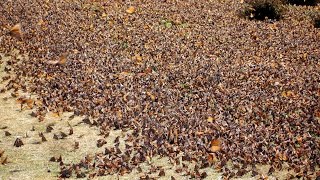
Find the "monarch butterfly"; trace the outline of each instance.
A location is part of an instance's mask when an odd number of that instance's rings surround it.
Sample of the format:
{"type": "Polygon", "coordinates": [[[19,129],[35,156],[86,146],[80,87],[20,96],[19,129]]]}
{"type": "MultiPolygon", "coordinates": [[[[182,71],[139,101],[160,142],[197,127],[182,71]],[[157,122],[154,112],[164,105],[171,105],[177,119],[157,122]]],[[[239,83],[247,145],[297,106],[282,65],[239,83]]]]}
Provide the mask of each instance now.
{"type": "Polygon", "coordinates": [[[10,30],[9,34],[14,37],[22,39],[23,37],[23,35],[21,25],[19,22],[18,24],[14,25],[10,30]]]}

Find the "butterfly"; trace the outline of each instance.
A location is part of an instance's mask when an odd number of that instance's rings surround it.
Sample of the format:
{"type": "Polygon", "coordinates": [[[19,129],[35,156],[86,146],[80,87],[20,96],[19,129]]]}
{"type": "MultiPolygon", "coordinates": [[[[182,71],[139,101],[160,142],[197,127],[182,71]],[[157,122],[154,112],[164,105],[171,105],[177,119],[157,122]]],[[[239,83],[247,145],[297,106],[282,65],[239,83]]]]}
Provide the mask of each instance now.
{"type": "Polygon", "coordinates": [[[215,139],[211,141],[211,145],[210,148],[211,152],[215,152],[220,151],[221,147],[221,141],[219,139],[215,139]]]}
{"type": "Polygon", "coordinates": [[[46,63],[52,65],[58,65],[56,64],[61,65],[65,65],[67,61],[67,57],[65,53],[61,55],[58,60],[47,61],[46,63]]]}
{"type": "Polygon", "coordinates": [[[23,34],[22,30],[21,25],[19,22],[18,24],[14,25],[10,30],[9,34],[14,37],[21,39],[23,38],[23,34]]]}

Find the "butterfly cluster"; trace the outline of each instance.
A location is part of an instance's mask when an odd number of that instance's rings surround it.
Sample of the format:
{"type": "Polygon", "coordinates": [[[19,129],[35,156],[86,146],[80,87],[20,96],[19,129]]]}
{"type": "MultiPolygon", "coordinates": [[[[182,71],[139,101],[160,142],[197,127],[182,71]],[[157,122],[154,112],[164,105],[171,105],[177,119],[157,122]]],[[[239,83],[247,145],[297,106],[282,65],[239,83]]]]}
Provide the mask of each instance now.
{"type": "MultiPolygon", "coordinates": [[[[97,146],[102,148],[111,130],[121,130],[128,133],[124,142],[115,139],[113,148],[105,148],[105,153],[98,153],[93,157],[85,157],[82,161],[69,164],[61,163],[61,178],[68,178],[74,174],[78,177],[86,176],[85,170],[92,169],[90,177],[112,174],[124,174],[140,169],[139,165],[155,156],[169,157],[170,162],[177,167],[175,171],[193,178],[205,178],[207,175],[202,168],[212,167],[217,171],[222,171],[225,177],[241,176],[248,173],[262,177],[257,171],[256,164],[267,164],[271,166],[269,173],[286,168],[295,170],[293,176],[313,177],[319,162],[319,118],[320,75],[319,64],[320,54],[319,33],[311,23],[300,23],[294,13],[302,13],[297,10],[287,13],[292,17],[272,24],[264,22],[252,22],[238,17],[235,11],[242,6],[238,1],[173,1],[134,1],[130,3],[121,1],[66,1],[62,0],[38,2],[34,0],[0,2],[0,16],[3,20],[0,32],[3,36],[0,50],[7,53],[15,47],[23,54],[28,54],[28,58],[21,60],[14,58],[8,65],[16,75],[9,78],[5,91],[16,91],[20,90],[36,93],[38,98],[34,101],[25,98],[20,100],[21,106],[37,103],[33,115],[41,121],[48,110],[60,114],[67,111],[86,116],[83,123],[100,128],[101,139],[97,139],[97,146]],[[191,169],[188,168],[186,162],[194,162],[198,165],[191,169]],[[229,160],[233,164],[231,168],[226,165],[229,160]],[[125,149],[120,149],[120,143],[124,143],[125,149]]],[[[165,176],[165,171],[161,167],[152,169],[160,176],[165,176]]],[[[63,139],[65,134],[54,134],[56,139],[63,139]]],[[[39,134],[43,141],[47,140],[43,134],[39,134]]],[[[151,178],[146,176],[140,178],[151,178]]]]}

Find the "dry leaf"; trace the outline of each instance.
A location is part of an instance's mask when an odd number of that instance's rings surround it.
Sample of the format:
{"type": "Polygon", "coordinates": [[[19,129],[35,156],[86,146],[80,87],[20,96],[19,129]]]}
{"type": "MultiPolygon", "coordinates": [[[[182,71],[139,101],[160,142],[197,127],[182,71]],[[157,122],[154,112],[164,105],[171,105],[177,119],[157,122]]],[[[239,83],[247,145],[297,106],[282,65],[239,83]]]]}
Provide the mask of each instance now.
{"type": "Polygon", "coordinates": [[[135,12],[135,8],[132,6],[131,6],[125,11],[129,14],[133,14],[135,12]]]}
{"type": "Polygon", "coordinates": [[[18,24],[14,25],[10,30],[9,34],[14,37],[18,38],[22,38],[23,36],[21,25],[19,22],[18,24]]]}
{"type": "Polygon", "coordinates": [[[211,141],[211,147],[210,148],[211,152],[215,152],[220,151],[221,147],[221,141],[219,139],[215,139],[211,141]]]}

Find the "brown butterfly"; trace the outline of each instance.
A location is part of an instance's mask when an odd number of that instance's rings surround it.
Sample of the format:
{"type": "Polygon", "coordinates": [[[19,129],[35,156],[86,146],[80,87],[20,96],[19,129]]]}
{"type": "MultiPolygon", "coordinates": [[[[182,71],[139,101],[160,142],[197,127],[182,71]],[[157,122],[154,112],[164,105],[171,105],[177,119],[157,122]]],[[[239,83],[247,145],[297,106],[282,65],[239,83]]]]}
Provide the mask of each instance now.
{"type": "Polygon", "coordinates": [[[54,60],[48,61],[45,63],[52,65],[65,65],[67,61],[67,57],[65,53],[61,55],[58,60],[54,60]]]}
{"type": "Polygon", "coordinates": [[[43,142],[47,141],[47,140],[43,134],[42,131],[40,134],[39,132],[39,137],[41,137],[42,141],[43,142]]]}
{"type": "Polygon", "coordinates": [[[211,141],[211,145],[210,148],[211,152],[215,152],[220,151],[221,147],[221,141],[219,139],[215,139],[211,141]]]}
{"type": "Polygon", "coordinates": [[[14,37],[21,39],[23,38],[23,35],[21,25],[19,22],[18,24],[14,25],[10,30],[9,34],[14,37]]]}
{"type": "Polygon", "coordinates": [[[17,138],[14,143],[14,146],[17,147],[22,147],[20,146],[24,145],[21,139],[17,138]]]}
{"type": "Polygon", "coordinates": [[[2,160],[1,161],[2,166],[3,165],[8,163],[8,156],[7,156],[2,160]]]}
{"type": "Polygon", "coordinates": [[[21,111],[22,109],[24,104],[28,104],[27,105],[31,110],[33,108],[34,102],[32,99],[28,98],[27,98],[24,96],[20,97],[17,99],[18,104],[19,102],[21,106],[21,111]]]}
{"type": "Polygon", "coordinates": [[[0,150],[0,157],[2,157],[2,155],[3,155],[5,151],[4,150],[0,150]]]}

